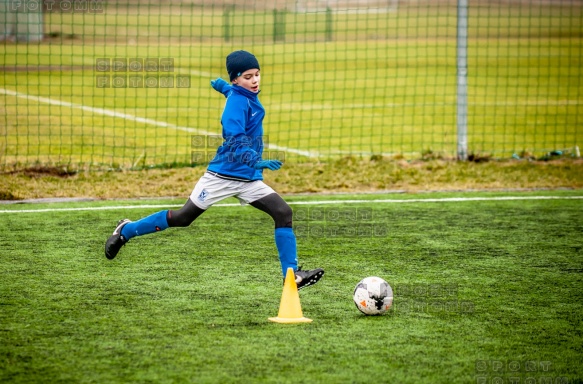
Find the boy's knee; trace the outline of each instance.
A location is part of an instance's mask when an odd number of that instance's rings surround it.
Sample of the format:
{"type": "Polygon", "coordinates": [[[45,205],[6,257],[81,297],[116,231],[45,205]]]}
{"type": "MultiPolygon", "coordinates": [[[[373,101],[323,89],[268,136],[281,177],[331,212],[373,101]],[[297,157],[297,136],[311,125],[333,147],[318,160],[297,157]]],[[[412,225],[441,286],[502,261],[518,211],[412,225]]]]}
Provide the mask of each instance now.
{"type": "Polygon", "coordinates": [[[191,212],[183,210],[179,210],[175,211],[169,210],[167,216],[167,222],[170,227],[188,227],[195,220],[198,215],[196,215],[191,212]]]}
{"type": "Polygon", "coordinates": [[[167,217],[166,216],[169,227],[186,227],[190,225],[193,221],[205,211],[193,204],[190,198],[181,209],[177,210],[168,210],[167,217]]]}
{"type": "Polygon", "coordinates": [[[293,212],[290,206],[286,204],[284,205],[278,206],[277,210],[274,213],[274,220],[277,227],[292,227],[293,216],[293,212]]]}
{"type": "Polygon", "coordinates": [[[177,211],[168,211],[167,220],[169,226],[172,227],[186,227],[190,225],[194,220],[193,218],[183,214],[182,215],[177,211]]]}

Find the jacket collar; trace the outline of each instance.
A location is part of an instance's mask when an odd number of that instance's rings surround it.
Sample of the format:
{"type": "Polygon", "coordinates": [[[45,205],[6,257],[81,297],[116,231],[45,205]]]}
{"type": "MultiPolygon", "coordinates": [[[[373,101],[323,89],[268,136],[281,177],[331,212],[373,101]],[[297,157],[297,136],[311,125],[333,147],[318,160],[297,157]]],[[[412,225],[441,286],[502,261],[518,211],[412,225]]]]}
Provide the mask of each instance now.
{"type": "Polygon", "coordinates": [[[258,98],[258,94],[262,91],[260,89],[259,92],[255,93],[248,90],[238,85],[234,84],[232,86],[232,90],[237,93],[245,96],[250,99],[255,100],[258,98]]]}

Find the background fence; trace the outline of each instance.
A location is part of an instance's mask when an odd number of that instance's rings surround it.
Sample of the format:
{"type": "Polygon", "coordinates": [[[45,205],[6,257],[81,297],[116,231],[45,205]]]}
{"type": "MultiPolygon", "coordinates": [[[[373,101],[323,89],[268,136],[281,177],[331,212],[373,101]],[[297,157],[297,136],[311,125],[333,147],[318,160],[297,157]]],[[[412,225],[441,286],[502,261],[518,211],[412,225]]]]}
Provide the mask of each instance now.
{"type": "MultiPolygon", "coordinates": [[[[225,56],[233,50],[246,49],[258,56],[262,70],[262,91],[260,97],[266,109],[265,126],[270,155],[292,161],[309,161],[347,155],[420,157],[424,152],[455,158],[457,150],[458,79],[458,1],[369,0],[278,0],[270,2],[255,0],[114,1],[84,0],[66,1],[0,0],[0,25],[2,73],[0,77],[0,166],[4,168],[37,164],[62,164],[85,167],[136,167],[158,165],[203,163],[214,153],[221,130],[220,121],[224,98],[210,88],[209,80],[221,76],[226,79],[225,56]]],[[[467,7],[467,152],[505,157],[558,150],[572,151],[583,139],[583,85],[581,79],[583,24],[583,1],[472,1],[467,7]]]]}

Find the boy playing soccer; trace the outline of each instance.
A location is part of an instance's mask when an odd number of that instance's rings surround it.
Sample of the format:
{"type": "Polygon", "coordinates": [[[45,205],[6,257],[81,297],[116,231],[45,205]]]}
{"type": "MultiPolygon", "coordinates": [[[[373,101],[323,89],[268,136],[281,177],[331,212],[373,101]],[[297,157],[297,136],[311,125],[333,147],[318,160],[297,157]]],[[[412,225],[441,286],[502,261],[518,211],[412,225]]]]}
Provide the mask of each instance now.
{"type": "Polygon", "coordinates": [[[232,86],[220,79],[211,82],[212,86],[228,98],[221,118],[223,143],[218,149],[215,157],[209,164],[206,172],[197,183],[189,198],[182,208],[175,210],[163,210],[134,222],[127,219],[120,220],[114,231],[105,244],[105,254],[108,259],[115,258],[122,246],[135,236],[140,236],[173,227],[186,227],[215,203],[229,197],[237,197],[242,203],[246,203],[269,214],[275,222],[275,241],[284,277],[289,266],[294,270],[298,289],[317,283],[324,274],[323,269],[305,270],[298,268],[296,240],[292,227],[292,211],[288,204],[270,187],[263,182],[262,173],[264,169],[277,170],[283,165],[280,160],[263,160],[263,123],[265,111],[258,98],[260,82],[260,66],[255,56],[246,51],[235,51],[227,56],[226,66],[232,86]]]}

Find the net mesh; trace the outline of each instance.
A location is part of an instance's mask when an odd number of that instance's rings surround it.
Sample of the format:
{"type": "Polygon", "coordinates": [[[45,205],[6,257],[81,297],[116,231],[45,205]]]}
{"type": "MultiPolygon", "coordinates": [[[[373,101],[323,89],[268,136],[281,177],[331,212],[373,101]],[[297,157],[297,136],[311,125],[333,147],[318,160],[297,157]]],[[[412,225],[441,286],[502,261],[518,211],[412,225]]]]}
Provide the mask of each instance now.
{"type": "MultiPolygon", "coordinates": [[[[264,124],[268,150],[265,154],[297,162],[343,156],[394,156],[417,157],[428,154],[455,158],[457,141],[457,107],[456,68],[457,5],[455,1],[355,0],[351,1],[283,0],[268,2],[249,0],[209,1],[114,1],[80,0],[74,1],[0,0],[0,14],[3,72],[1,76],[0,167],[36,164],[64,164],[87,167],[131,167],[202,164],[212,158],[221,134],[220,116],[226,100],[209,86],[210,79],[226,76],[225,57],[233,50],[243,49],[253,52],[261,62],[262,78],[260,98],[267,112],[264,124]]],[[[468,103],[468,152],[505,157],[558,150],[573,151],[583,138],[582,31],[583,1],[507,1],[470,1],[468,9],[467,91],[468,103]]]]}

